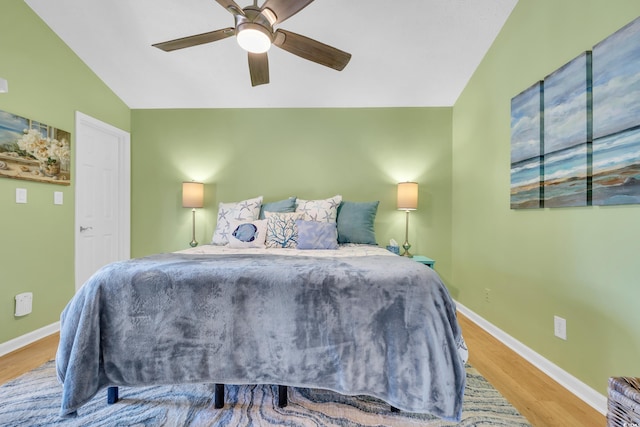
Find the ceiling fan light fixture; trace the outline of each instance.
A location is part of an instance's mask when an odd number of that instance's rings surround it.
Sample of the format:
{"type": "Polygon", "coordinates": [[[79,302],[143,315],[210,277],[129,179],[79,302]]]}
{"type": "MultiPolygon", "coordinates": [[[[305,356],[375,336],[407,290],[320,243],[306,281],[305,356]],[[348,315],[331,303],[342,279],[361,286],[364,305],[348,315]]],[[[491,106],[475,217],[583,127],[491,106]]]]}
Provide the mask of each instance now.
{"type": "Polygon", "coordinates": [[[234,16],[235,26],[158,43],[151,45],[167,52],[213,42],[235,35],[239,45],[243,50],[248,51],[248,62],[252,87],[269,83],[269,69],[267,52],[273,44],[279,48],[306,60],[340,71],[347,65],[351,58],[351,54],[302,35],[287,31],[279,28],[275,30],[273,26],[281,23],[301,10],[315,0],[264,0],[262,6],[258,7],[258,0],[253,0],[253,5],[242,8],[233,0],[215,0],[234,16]]]}
{"type": "Polygon", "coordinates": [[[242,28],[239,28],[236,36],[238,44],[245,50],[252,53],[265,53],[270,49],[272,41],[270,34],[268,34],[267,30],[258,25],[245,24],[242,28]]]}

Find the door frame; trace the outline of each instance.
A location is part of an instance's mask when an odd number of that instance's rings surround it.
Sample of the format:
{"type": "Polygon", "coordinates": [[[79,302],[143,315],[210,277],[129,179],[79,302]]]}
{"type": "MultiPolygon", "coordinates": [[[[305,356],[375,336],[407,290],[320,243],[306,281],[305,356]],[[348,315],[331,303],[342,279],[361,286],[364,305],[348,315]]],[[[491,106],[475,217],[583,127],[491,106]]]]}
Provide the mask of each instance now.
{"type": "MultiPolygon", "coordinates": [[[[118,166],[119,170],[117,186],[118,202],[118,208],[115,212],[117,219],[117,228],[116,235],[119,241],[116,246],[119,260],[130,259],[130,194],[131,176],[130,153],[130,134],[120,129],[80,112],[75,111],[75,158],[76,166],[84,157],[83,147],[90,142],[81,140],[82,133],[80,130],[84,127],[93,129],[116,137],[118,146],[118,166]]],[[[74,265],[75,287],[76,293],[84,283],[79,283],[78,260],[78,252],[80,236],[79,209],[80,202],[76,183],[74,182],[75,203],[74,236],[74,265]]],[[[80,179],[77,166],[74,174],[76,180],[80,179]]]]}

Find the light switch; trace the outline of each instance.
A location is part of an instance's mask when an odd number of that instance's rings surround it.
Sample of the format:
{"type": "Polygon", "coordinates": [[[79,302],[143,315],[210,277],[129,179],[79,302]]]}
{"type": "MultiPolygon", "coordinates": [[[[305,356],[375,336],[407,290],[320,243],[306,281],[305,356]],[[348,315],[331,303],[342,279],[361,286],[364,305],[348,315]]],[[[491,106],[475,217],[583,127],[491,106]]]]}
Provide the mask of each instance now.
{"type": "Polygon", "coordinates": [[[16,203],[27,203],[27,190],[22,188],[16,188],[16,203]]]}
{"type": "Polygon", "coordinates": [[[63,203],[63,193],[61,192],[54,192],[54,204],[58,205],[62,205],[63,203]]]}

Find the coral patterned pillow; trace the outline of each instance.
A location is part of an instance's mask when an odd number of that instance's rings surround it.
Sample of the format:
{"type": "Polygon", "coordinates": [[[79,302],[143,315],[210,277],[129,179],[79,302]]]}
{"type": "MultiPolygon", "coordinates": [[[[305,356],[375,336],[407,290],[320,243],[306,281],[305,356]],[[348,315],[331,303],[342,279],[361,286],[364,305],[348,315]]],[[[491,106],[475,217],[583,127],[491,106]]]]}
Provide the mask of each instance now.
{"type": "Polygon", "coordinates": [[[298,234],[296,224],[296,220],[302,219],[302,213],[289,213],[265,212],[267,222],[266,245],[267,248],[296,248],[297,244],[298,234]]]}

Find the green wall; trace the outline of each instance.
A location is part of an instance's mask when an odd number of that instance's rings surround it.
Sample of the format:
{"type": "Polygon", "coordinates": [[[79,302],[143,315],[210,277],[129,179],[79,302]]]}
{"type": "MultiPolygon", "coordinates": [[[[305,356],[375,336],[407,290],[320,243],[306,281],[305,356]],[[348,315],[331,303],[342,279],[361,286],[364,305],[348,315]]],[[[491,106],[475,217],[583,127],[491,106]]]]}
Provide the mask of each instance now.
{"type": "Polygon", "coordinates": [[[419,182],[419,209],[410,216],[410,238],[414,251],[437,259],[436,267],[446,280],[450,276],[451,204],[451,108],[382,108],[378,109],[231,109],[209,110],[133,110],[132,118],[132,257],[186,248],[191,238],[191,211],[181,207],[181,181],[193,180],[205,182],[205,208],[196,212],[197,240],[202,243],[209,242],[214,229],[218,202],[236,201],[261,195],[269,202],[292,196],[306,199],[325,198],[338,194],[351,201],[380,201],[376,224],[378,244],[384,245],[393,237],[401,244],[404,240],[405,213],[395,210],[396,183],[412,179],[419,182]]]}
{"type": "Polygon", "coordinates": [[[621,375],[640,376],[640,326],[638,263],[640,248],[640,205],[524,210],[510,210],[510,99],[640,15],[640,3],[636,0],[520,0],[499,36],[455,105],[453,117],[453,293],[461,303],[601,393],[606,394],[607,377],[621,375]],[[568,339],[564,341],[553,336],[553,315],[566,318],[568,339]],[[489,303],[485,299],[485,288],[491,289],[489,303]]]}
{"type": "MultiPolygon", "coordinates": [[[[0,177],[0,343],[7,341],[58,321],[60,313],[74,292],[74,187],[17,180],[0,177]],[[31,291],[34,296],[32,314],[18,318],[13,315],[16,294],[31,291]],[[28,193],[28,204],[15,204],[15,188],[26,188],[28,193]],[[54,191],[63,192],[64,202],[62,206],[53,204],[54,191]]],[[[0,9],[0,77],[9,81],[9,93],[0,94],[0,110],[36,120],[73,133],[75,125],[74,115],[77,110],[128,131],[130,127],[130,110],[76,56],[39,18],[22,0],[3,0],[0,9]]],[[[72,161],[75,142],[72,137],[72,161]]]]}

